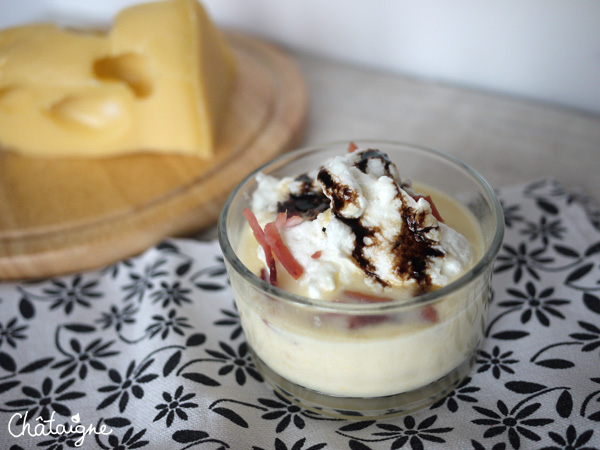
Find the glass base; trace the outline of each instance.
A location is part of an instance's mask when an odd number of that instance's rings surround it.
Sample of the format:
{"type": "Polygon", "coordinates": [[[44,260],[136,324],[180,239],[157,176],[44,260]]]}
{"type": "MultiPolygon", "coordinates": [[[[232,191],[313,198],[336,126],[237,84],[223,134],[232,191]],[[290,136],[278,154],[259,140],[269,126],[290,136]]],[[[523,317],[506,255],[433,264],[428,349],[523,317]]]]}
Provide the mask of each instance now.
{"type": "Polygon", "coordinates": [[[292,382],[281,376],[268,367],[256,354],[250,346],[250,352],[257,368],[267,382],[279,393],[291,402],[317,413],[341,419],[360,420],[384,419],[409,414],[433,404],[450,393],[466,378],[475,361],[475,352],[460,365],[446,375],[428,385],[412,391],[388,396],[363,398],[335,396],[315,391],[292,382]]]}

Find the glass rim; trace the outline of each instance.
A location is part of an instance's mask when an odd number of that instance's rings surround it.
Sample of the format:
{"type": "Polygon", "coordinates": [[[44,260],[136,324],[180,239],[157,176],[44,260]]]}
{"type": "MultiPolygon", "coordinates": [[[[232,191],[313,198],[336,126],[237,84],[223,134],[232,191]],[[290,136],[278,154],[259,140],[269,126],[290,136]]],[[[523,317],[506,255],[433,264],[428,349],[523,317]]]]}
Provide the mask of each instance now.
{"type": "Polygon", "coordinates": [[[281,154],[254,170],[243,179],[228,196],[219,216],[217,231],[218,240],[225,259],[237,273],[256,288],[267,294],[300,306],[331,312],[362,315],[388,313],[397,310],[402,310],[430,304],[459,290],[481,275],[493,262],[502,244],[504,233],[504,219],[502,207],[492,187],[476,170],[457,158],[436,149],[401,141],[374,139],[357,139],[353,140],[339,140],[303,147],[281,154]],[[350,141],[361,147],[360,143],[392,145],[412,148],[443,159],[458,167],[474,178],[486,194],[495,218],[495,229],[493,238],[481,257],[471,269],[452,282],[434,291],[407,298],[394,299],[388,302],[360,304],[341,303],[301,296],[272,285],[250,271],[238,257],[230,242],[227,230],[227,221],[231,207],[238,194],[255,178],[258,173],[275,166],[282,167],[284,162],[290,162],[319,149],[347,145],[350,141]]]}

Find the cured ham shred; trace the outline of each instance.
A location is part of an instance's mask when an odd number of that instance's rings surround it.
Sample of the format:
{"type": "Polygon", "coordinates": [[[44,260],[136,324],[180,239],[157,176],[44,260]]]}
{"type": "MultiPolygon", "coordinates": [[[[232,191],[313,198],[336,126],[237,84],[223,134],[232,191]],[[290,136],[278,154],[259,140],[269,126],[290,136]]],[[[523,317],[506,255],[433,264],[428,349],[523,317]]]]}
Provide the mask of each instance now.
{"type": "Polygon", "coordinates": [[[392,298],[382,297],[377,296],[349,290],[345,290],[341,293],[343,294],[343,298],[339,301],[345,303],[375,303],[388,302],[393,300],[392,298]]]}
{"type": "Polygon", "coordinates": [[[296,280],[303,274],[304,270],[300,263],[295,258],[282,240],[282,239],[276,222],[266,223],[264,231],[266,241],[279,261],[289,274],[296,280]]]}
{"type": "Polygon", "coordinates": [[[289,217],[288,216],[285,223],[285,227],[293,227],[299,224],[303,221],[302,217],[301,217],[297,215],[293,215],[289,217]]]}
{"type": "MultiPolygon", "coordinates": [[[[342,298],[335,301],[349,303],[380,303],[392,301],[394,299],[387,297],[382,297],[349,290],[344,290],[342,293],[342,298]]],[[[436,309],[431,305],[425,305],[420,312],[421,318],[426,322],[433,323],[437,323],[439,319],[436,309]]],[[[354,328],[365,324],[357,319],[352,324],[354,328]]],[[[371,322],[373,317],[379,317],[377,316],[362,316],[364,317],[371,318],[365,323],[367,324],[371,322]]]]}
{"type": "MultiPolygon", "coordinates": [[[[243,213],[244,216],[248,222],[258,243],[263,249],[268,268],[269,268],[269,284],[276,286],[277,284],[277,274],[275,260],[270,246],[267,242],[264,232],[260,226],[253,212],[248,208],[244,208],[243,213]]],[[[261,278],[265,275],[261,274],[261,278]]],[[[265,280],[266,282],[266,277],[264,277],[265,280]]]]}
{"type": "Polygon", "coordinates": [[[434,323],[438,323],[439,319],[437,311],[433,306],[429,305],[424,307],[421,311],[421,315],[424,320],[428,322],[434,323]]]}
{"type": "Polygon", "coordinates": [[[416,201],[417,201],[421,198],[423,198],[429,203],[431,210],[433,216],[440,222],[444,223],[444,220],[442,219],[440,214],[432,199],[429,195],[425,196],[421,195],[413,195],[412,198],[416,201]]]}
{"type": "MultiPolygon", "coordinates": [[[[292,254],[283,241],[279,232],[279,228],[294,226],[300,222],[292,216],[289,219],[285,213],[280,213],[274,222],[267,223],[263,231],[254,214],[249,208],[244,208],[243,214],[250,226],[257,241],[263,249],[269,270],[269,280],[270,284],[277,285],[277,274],[275,260],[275,256],[284,268],[296,280],[303,274],[304,269],[292,254]]],[[[266,278],[261,272],[261,278],[266,278]]]]}

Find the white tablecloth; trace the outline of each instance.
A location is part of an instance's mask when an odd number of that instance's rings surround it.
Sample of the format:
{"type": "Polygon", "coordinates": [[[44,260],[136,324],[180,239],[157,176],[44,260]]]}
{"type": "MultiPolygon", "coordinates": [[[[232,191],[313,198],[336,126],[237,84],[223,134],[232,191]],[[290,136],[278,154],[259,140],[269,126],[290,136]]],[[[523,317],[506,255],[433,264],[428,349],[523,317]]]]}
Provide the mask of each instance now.
{"type": "Polygon", "coordinates": [[[413,415],[380,421],[340,421],[305,411],[275,394],[252,366],[217,243],[180,239],[168,240],[138,256],[102,270],[28,283],[0,284],[0,448],[62,450],[80,445],[86,449],[246,449],[250,450],[391,449],[501,450],[506,449],[587,449],[600,448],[600,236],[598,215],[579,195],[565,192],[555,181],[543,180],[499,190],[506,217],[506,236],[495,267],[493,300],[485,339],[470,377],[445,399],[413,415]]]}

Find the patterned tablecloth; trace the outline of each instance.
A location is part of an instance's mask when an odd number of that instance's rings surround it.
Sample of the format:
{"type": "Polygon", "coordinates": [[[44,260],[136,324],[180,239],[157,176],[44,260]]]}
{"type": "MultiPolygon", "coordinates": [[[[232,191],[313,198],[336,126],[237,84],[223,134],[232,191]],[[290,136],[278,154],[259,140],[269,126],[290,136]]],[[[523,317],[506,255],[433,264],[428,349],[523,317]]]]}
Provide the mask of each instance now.
{"type": "Polygon", "coordinates": [[[508,228],[495,268],[494,295],[485,339],[470,377],[445,399],[415,414],[383,421],[347,421],[328,418],[301,409],[275,394],[252,366],[217,243],[170,239],[139,255],[101,270],[41,281],[0,284],[0,448],[57,450],[78,447],[88,449],[248,449],[304,450],[331,449],[450,449],[461,450],[546,449],[600,449],[600,229],[597,216],[579,195],[565,192],[555,181],[545,180],[499,190],[508,228]]]}

